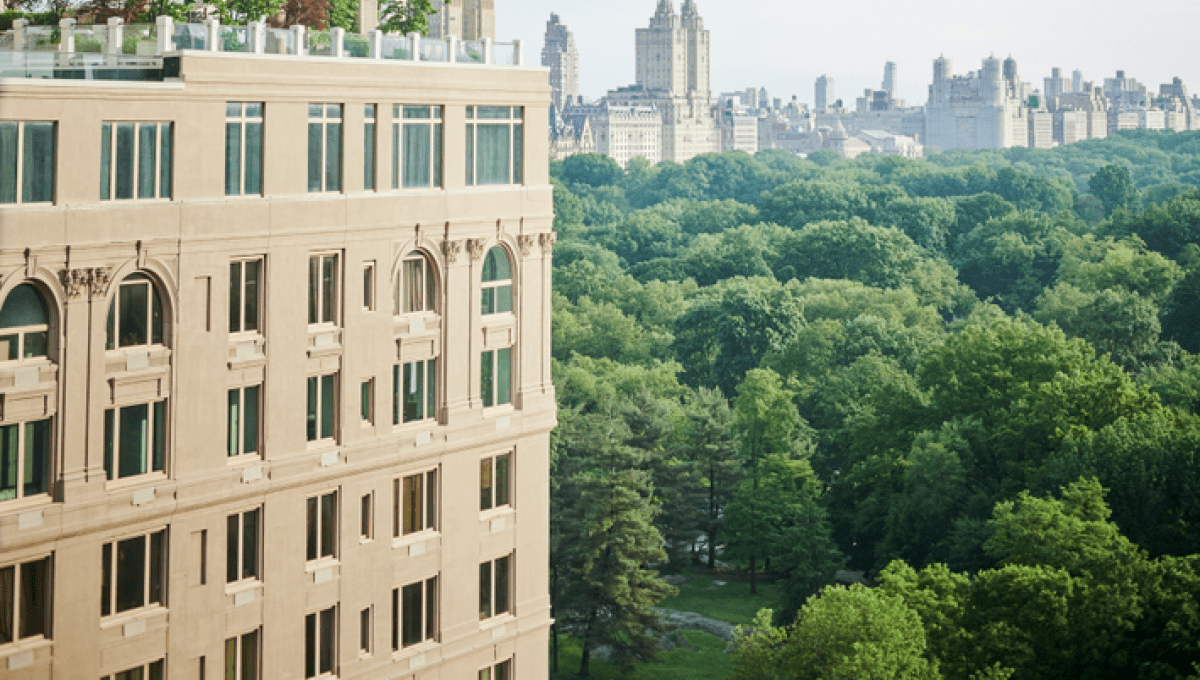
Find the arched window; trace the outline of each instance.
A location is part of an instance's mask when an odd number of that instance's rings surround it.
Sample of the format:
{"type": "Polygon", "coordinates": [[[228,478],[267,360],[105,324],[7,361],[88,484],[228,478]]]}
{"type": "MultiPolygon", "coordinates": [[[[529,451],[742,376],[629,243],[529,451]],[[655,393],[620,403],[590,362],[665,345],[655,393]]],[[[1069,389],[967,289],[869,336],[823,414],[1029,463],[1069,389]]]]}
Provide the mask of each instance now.
{"type": "Polygon", "coordinates": [[[483,315],[512,311],[512,294],[511,265],[507,252],[500,246],[494,246],[487,252],[482,271],[482,311],[483,315]]]}
{"type": "Polygon", "coordinates": [[[412,251],[406,255],[402,261],[401,270],[396,282],[395,315],[418,312],[435,311],[436,275],[432,263],[426,255],[419,251],[412,251]]]}
{"type": "Polygon", "coordinates": [[[145,274],[135,272],[126,277],[120,284],[110,305],[107,321],[106,350],[163,344],[163,315],[160,295],[155,285],[145,274]]]}
{"type": "Polygon", "coordinates": [[[47,356],[49,329],[49,315],[43,298],[32,284],[24,283],[15,287],[9,294],[0,308],[0,361],[24,359],[47,356]]]}

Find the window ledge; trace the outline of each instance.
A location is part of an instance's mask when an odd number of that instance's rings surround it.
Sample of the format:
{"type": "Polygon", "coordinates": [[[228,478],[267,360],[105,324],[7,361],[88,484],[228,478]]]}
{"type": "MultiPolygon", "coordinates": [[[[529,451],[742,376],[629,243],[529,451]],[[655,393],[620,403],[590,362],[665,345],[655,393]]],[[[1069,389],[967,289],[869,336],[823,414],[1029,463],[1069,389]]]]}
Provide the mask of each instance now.
{"type": "Polygon", "coordinates": [[[168,476],[163,472],[159,471],[155,471],[128,477],[105,481],[105,490],[110,493],[117,492],[135,491],[145,488],[154,489],[156,484],[160,484],[169,480],[168,476]]]}
{"type": "Polygon", "coordinates": [[[511,504],[508,504],[487,510],[480,511],[479,520],[484,522],[513,515],[515,511],[511,504]]]}
{"type": "Polygon", "coordinates": [[[436,639],[424,640],[419,643],[393,651],[391,657],[394,662],[404,661],[420,655],[433,649],[439,646],[440,642],[436,639]]]}
{"type": "MultiPolygon", "coordinates": [[[[0,645],[0,661],[13,656],[27,652],[34,652],[36,657],[36,652],[43,649],[53,647],[54,641],[43,636],[37,636],[25,639],[18,640],[0,645]]],[[[7,670],[7,664],[0,667],[7,670]]]]}
{"type": "Polygon", "coordinates": [[[419,543],[427,543],[432,539],[440,538],[441,534],[437,529],[427,529],[416,533],[408,534],[398,537],[393,537],[392,542],[392,550],[403,549],[419,543]]]}
{"type": "Polygon", "coordinates": [[[128,624],[149,619],[160,616],[166,616],[169,610],[165,607],[158,604],[154,604],[149,606],[136,609],[102,618],[100,625],[101,630],[109,630],[122,627],[128,624]]]}
{"type": "Polygon", "coordinates": [[[247,579],[225,584],[225,594],[228,596],[235,596],[241,593],[258,590],[263,587],[263,583],[261,579],[247,579]]]}
{"type": "Polygon", "coordinates": [[[488,631],[503,626],[508,623],[517,621],[516,617],[510,612],[505,612],[480,621],[479,631],[488,631]]]}
{"type": "Polygon", "coordinates": [[[482,418],[487,419],[513,414],[516,410],[511,403],[488,407],[483,407],[482,412],[482,418]]]}
{"type": "Polygon", "coordinates": [[[313,560],[308,560],[305,564],[305,573],[310,574],[330,568],[335,568],[340,567],[340,560],[336,557],[324,557],[313,560]]]}
{"type": "Polygon", "coordinates": [[[19,498],[0,500],[0,518],[52,505],[54,504],[54,500],[50,493],[46,492],[32,496],[27,496],[19,498]]]}

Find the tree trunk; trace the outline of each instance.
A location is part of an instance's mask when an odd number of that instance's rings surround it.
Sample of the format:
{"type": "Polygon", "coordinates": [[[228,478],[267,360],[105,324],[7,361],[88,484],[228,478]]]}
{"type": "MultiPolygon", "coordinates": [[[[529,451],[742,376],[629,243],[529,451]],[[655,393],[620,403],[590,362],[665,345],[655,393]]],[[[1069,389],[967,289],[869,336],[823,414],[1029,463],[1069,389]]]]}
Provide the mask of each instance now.
{"type": "Polygon", "coordinates": [[[708,566],[709,570],[715,569],[715,552],[717,512],[715,501],[715,465],[710,465],[709,477],[710,505],[710,518],[707,535],[708,541],[708,566]]]}
{"type": "Polygon", "coordinates": [[[586,645],[582,651],[581,660],[581,664],[579,673],[579,677],[584,678],[590,677],[589,660],[590,662],[590,650],[586,645]]]}
{"type": "Polygon", "coordinates": [[[756,560],[755,556],[751,556],[749,565],[750,573],[750,594],[757,594],[756,585],[756,560]]]}
{"type": "Polygon", "coordinates": [[[559,645],[557,623],[551,626],[551,638],[552,660],[551,672],[555,673],[559,673],[559,645]]]}

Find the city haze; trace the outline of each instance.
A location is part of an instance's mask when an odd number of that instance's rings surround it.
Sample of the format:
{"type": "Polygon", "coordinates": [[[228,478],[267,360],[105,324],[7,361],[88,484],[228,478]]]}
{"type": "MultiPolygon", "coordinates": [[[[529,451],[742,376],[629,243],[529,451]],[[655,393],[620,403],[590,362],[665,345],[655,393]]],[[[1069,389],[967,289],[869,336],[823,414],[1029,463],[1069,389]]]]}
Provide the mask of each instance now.
{"type": "MultiPolygon", "coordinates": [[[[765,86],[772,96],[812,103],[815,79],[825,73],[836,80],[836,95],[851,107],[864,88],[880,88],[885,61],[898,63],[898,95],[911,105],[924,104],[932,77],[932,60],[942,54],[951,59],[955,74],[979,69],[981,60],[990,54],[1017,59],[1021,78],[1039,89],[1052,67],[1061,67],[1067,76],[1076,68],[1097,85],[1120,69],[1157,91],[1157,86],[1178,75],[1193,90],[1200,87],[1200,60],[1194,56],[1194,31],[1200,24],[1200,3],[1176,0],[1152,4],[1147,12],[1130,11],[1130,4],[1103,0],[1083,6],[1075,3],[1014,0],[990,12],[952,0],[929,0],[903,10],[883,0],[851,0],[839,3],[800,3],[778,0],[753,3],[695,0],[712,38],[712,88],[714,93],[765,86]]],[[[615,0],[587,2],[552,0],[496,0],[496,39],[519,38],[525,42],[527,64],[539,64],[545,26],[551,12],[557,13],[574,35],[580,58],[579,72],[582,95],[595,99],[610,89],[634,83],[634,29],[647,25],[658,0],[615,0]]]]}

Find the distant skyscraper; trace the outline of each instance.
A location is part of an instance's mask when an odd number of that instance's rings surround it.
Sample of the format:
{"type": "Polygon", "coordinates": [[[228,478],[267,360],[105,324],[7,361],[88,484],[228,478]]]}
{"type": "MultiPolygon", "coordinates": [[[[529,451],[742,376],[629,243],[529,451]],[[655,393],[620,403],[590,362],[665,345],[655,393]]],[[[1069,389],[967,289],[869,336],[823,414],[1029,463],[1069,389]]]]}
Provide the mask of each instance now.
{"type": "Polygon", "coordinates": [[[897,82],[897,66],[895,62],[889,61],[885,63],[883,80],[882,85],[882,89],[895,97],[898,85],[897,82]]]}
{"type": "Polygon", "coordinates": [[[835,99],[834,84],[834,79],[826,75],[822,75],[816,80],[814,108],[818,110],[826,108],[834,103],[835,99]]]}
{"type": "Polygon", "coordinates": [[[455,0],[449,3],[442,0],[433,0],[433,5],[437,11],[429,17],[429,37],[441,38],[453,36],[463,40],[478,40],[484,37],[495,38],[495,15],[494,0],[455,0]]]}
{"type": "Polygon", "coordinates": [[[558,15],[552,13],[546,27],[545,40],[541,61],[542,65],[550,68],[550,83],[552,90],[552,102],[556,113],[561,114],[566,101],[579,94],[578,75],[578,56],[571,32],[561,23],[558,15]]]}
{"type": "Polygon", "coordinates": [[[1083,92],[1083,77],[1080,70],[1077,69],[1073,71],[1071,81],[1072,93],[1079,93],[1083,92]]]}
{"type": "Polygon", "coordinates": [[[1062,72],[1060,68],[1054,67],[1050,77],[1044,79],[1044,84],[1043,93],[1048,103],[1053,99],[1069,92],[1072,85],[1070,81],[1062,76],[1062,72]]]}

